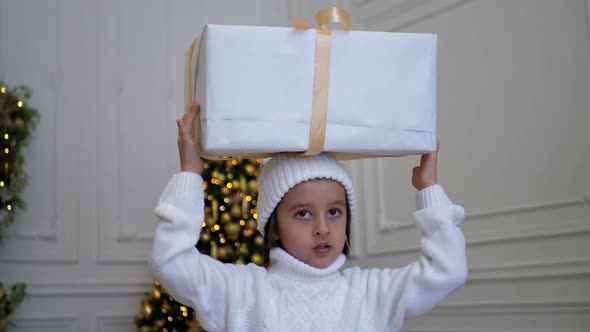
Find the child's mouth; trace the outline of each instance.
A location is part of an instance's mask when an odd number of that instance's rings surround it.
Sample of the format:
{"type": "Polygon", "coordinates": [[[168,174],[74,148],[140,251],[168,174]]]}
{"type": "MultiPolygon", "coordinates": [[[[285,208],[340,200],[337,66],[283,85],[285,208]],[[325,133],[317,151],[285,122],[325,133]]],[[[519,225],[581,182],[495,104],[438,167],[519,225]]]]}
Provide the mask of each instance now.
{"type": "Polygon", "coordinates": [[[326,244],[320,244],[316,246],[313,249],[316,253],[321,254],[326,254],[330,251],[331,247],[330,245],[326,244]]]}

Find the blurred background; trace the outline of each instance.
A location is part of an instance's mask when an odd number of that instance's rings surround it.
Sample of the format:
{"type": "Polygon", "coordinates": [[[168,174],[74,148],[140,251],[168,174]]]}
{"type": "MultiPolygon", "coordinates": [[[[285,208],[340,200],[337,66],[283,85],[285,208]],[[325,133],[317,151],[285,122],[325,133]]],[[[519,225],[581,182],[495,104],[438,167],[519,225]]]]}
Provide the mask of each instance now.
{"type": "MultiPolygon", "coordinates": [[[[423,332],[561,331],[574,332],[590,331],[590,0],[480,0],[200,1],[0,0],[0,80],[8,87],[26,84],[33,92],[28,104],[40,111],[40,119],[29,144],[23,151],[30,183],[21,195],[28,208],[17,211],[15,221],[6,231],[0,249],[0,280],[6,288],[19,281],[27,283],[27,296],[12,315],[11,331],[133,331],[147,293],[155,288],[147,264],[156,221],[153,211],[165,183],[178,169],[175,120],[184,112],[184,53],[206,23],[275,26],[290,26],[289,15],[312,18],[317,10],[334,4],[351,12],[354,30],[437,33],[438,37],[438,127],[440,140],[439,179],[453,201],[465,207],[468,216],[463,226],[467,241],[470,274],[467,285],[427,315],[407,323],[404,331],[423,332]]],[[[418,156],[348,162],[361,201],[352,237],[353,255],[346,266],[381,267],[401,266],[418,258],[419,233],[410,223],[415,199],[410,177],[418,156]]],[[[224,128],[219,130],[247,130],[243,128],[224,128]]]]}

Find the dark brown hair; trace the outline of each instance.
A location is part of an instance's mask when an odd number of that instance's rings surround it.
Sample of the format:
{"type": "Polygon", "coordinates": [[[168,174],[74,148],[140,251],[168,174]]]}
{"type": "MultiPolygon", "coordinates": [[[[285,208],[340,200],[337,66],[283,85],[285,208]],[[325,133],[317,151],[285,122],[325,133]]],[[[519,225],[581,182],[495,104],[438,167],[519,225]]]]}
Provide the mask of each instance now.
{"type": "MultiPolygon", "coordinates": [[[[271,266],[270,257],[269,257],[271,249],[275,247],[282,247],[279,237],[279,227],[277,219],[277,208],[275,208],[270,217],[264,228],[264,249],[263,266],[267,268],[271,266]]],[[[347,258],[350,250],[350,233],[351,213],[348,200],[348,197],[346,197],[346,240],[342,252],[347,258]]]]}

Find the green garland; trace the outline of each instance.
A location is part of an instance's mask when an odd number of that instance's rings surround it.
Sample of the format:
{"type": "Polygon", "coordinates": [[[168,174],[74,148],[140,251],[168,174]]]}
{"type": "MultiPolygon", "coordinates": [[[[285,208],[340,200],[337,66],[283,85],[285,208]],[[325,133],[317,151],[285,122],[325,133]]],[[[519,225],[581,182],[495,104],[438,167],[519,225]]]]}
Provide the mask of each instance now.
{"type": "MultiPolygon", "coordinates": [[[[39,114],[37,110],[28,106],[27,102],[31,95],[30,89],[23,86],[16,87],[10,90],[0,81],[0,244],[2,243],[4,232],[9,224],[14,222],[16,209],[25,209],[25,203],[20,195],[27,185],[28,175],[24,169],[24,160],[21,150],[30,140],[32,131],[35,127],[39,119],[39,114]]],[[[12,286],[9,293],[0,281],[0,332],[6,331],[8,322],[8,316],[14,312],[26,295],[26,284],[19,282],[12,286]]]]}
{"type": "Polygon", "coordinates": [[[31,95],[30,89],[21,85],[10,90],[0,81],[0,244],[2,241],[4,232],[8,225],[14,222],[16,208],[25,209],[25,203],[20,195],[28,183],[28,175],[24,168],[24,160],[21,149],[30,141],[32,131],[36,126],[39,119],[39,114],[37,110],[31,107],[27,103],[31,95]]]}

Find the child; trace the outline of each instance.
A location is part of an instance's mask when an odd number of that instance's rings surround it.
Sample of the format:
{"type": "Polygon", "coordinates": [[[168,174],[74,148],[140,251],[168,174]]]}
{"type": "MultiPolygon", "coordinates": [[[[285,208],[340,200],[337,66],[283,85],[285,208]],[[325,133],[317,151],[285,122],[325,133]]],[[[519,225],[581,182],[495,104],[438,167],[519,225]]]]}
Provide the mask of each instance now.
{"type": "Polygon", "coordinates": [[[258,225],[265,238],[266,253],[265,266],[224,264],[198,252],[195,245],[199,238],[204,214],[201,171],[202,165],[194,133],[194,125],[199,109],[198,104],[177,121],[179,131],[178,144],[182,171],[172,177],[163,193],[155,212],[161,219],[157,227],[154,243],[152,265],[155,275],[175,299],[195,309],[200,324],[209,331],[400,331],[404,319],[426,313],[466,281],[467,273],[464,236],[457,226],[464,218],[463,208],[452,204],[441,187],[436,184],[436,153],[424,155],[419,166],[413,169],[412,183],[418,189],[417,198],[418,211],[413,214],[416,225],[422,229],[422,257],[410,265],[396,269],[368,269],[352,268],[339,271],[346,259],[351,218],[355,210],[355,198],[351,180],[339,162],[324,154],[312,157],[275,156],[265,165],[259,177],[258,225]]]}

